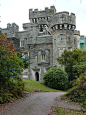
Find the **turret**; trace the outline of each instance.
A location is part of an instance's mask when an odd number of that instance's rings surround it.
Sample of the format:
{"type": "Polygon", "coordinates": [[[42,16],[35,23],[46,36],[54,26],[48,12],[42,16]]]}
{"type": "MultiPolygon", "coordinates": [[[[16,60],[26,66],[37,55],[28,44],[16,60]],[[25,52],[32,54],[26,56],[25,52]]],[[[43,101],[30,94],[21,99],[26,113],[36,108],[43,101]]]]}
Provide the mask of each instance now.
{"type": "Polygon", "coordinates": [[[11,26],[11,24],[9,22],[7,25],[7,28],[10,28],[11,26]]]}
{"type": "Polygon", "coordinates": [[[54,66],[58,65],[59,67],[59,64],[56,59],[56,58],[61,56],[61,54],[65,51],[63,50],[68,50],[72,51],[74,48],[74,31],[76,27],[76,25],[75,21],[76,17],[75,14],[71,13],[69,16],[69,12],[63,11],[65,12],[59,12],[53,15],[52,20],[50,22],[51,24],[49,28],[52,30],[53,40],[53,66],[54,66]]]}
{"type": "Polygon", "coordinates": [[[79,35],[80,37],[80,31],[75,30],[74,33],[74,35],[79,35]]]}
{"type": "Polygon", "coordinates": [[[33,9],[29,9],[29,16],[30,22],[35,23],[39,22],[38,21],[38,20],[43,19],[49,20],[50,17],[54,15],[53,14],[57,13],[56,12],[56,10],[54,6],[51,6],[50,9],[47,7],[44,9],[46,10],[38,11],[38,9],[34,9],[33,11],[33,9]]]}
{"type": "Polygon", "coordinates": [[[66,12],[61,12],[54,14],[54,15],[51,22],[51,27],[53,31],[60,29],[61,30],[63,29],[68,30],[66,29],[70,30],[74,30],[76,27],[76,20],[75,22],[76,18],[75,14],[71,13],[69,16],[69,12],[64,11],[66,12]]]}
{"type": "Polygon", "coordinates": [[[74,46],[75,48],[79,48],[80,50],[80,31],[75,30],[74,33],[74,46]]]}

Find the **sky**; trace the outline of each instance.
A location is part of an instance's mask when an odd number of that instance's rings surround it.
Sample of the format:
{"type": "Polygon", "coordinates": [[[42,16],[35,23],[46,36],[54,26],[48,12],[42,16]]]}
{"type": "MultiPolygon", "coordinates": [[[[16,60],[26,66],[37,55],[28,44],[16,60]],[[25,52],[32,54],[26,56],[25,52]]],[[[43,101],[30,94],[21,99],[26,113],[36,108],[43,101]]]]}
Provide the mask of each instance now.
{"type": "Polygon", "coordinates": [[[1,3],[0,10],[0,17],[1,15],[0,22],[1,20],[0,25],[1,28],[5,28],[7,27],[7,23],[16,23],[19,27],[19,31],[22,31],[23,30],[22,25],[24,23],[26,23],[30,22],[29,19],[29,9],[34,9],[38,8],[40,10],[44,10],[46,6],[47,7],[51,8],[49,7],[53,5],[56,7],[56,12],[68,11],[70,13],[75,13],[76,17],[76,29],[80,31],[80,34],[86,36],[86,0],[0,0],[0,5],[1,3]]]}

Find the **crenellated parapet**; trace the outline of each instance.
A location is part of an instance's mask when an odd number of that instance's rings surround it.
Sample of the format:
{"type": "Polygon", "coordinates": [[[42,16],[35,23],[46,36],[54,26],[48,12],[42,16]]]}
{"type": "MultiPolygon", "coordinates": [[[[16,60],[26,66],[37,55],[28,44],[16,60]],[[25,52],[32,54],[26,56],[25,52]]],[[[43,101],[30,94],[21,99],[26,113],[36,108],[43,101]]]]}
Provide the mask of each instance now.
{"type": "Polygon", "coordinates": [[[80,37],[80,31],[75,30],[74,33],[74,35],[79,35],[80,37]]]}
{"type": "Polygon", "coordinates": [[[33,11],[33,9],[29,9],[29,17],[30,21],[34,23],[38,22],[38,20],[43,19],[49,20],[51,16],[54,16],[52,15],[56,13],[56,10],[54,6],[51,6],[50,9],[47,7],[46,6],[45,10],[39,11],[38,9],[34,9],[33,11]]]}
{"type": "Polygon", "coordinates": [[[71,13],[69,16],[69,12],[63,11],[65,12],[60,12],[53,15],[51,22],[51,28],[55,31],[57,29],[65,29],[74,30],[76,27],[76,18],[75,14],[71,13]]]}
{"type": "Polygon", "coordinates": [[[80,37],[80,40],[84,40],[85,38],[84,34],[83,36],[82,34],[80,37]]]}
{"type": "Polygon", "coordinates": [[[2,32],[6,34],[8,38],[16,37],[17,34],[15,33],[19,31],[19,26],[17,24],[13,23],[12,24],[8,23],[7,26],[7,28],[3,29],[2,28],[2,32]]]}
{"type": "Polygon", "coordinates": [[[19,27],[17,24],[13,23],[12,24],[8,23],[7,26],[8,30],[10,28],[12,28],[14,27],[18,29],[19,27]]]}

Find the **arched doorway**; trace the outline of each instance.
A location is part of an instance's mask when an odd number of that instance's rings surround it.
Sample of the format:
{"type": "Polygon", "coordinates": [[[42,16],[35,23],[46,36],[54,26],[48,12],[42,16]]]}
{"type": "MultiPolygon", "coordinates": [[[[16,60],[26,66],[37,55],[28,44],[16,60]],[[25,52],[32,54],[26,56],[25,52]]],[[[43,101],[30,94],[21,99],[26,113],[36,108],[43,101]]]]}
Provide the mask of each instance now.
{"type": "Polygon", "coordinates": [[[35,76],[36,81],[39,81],[39,73],[37,72],[36,71],[35,76]]]}

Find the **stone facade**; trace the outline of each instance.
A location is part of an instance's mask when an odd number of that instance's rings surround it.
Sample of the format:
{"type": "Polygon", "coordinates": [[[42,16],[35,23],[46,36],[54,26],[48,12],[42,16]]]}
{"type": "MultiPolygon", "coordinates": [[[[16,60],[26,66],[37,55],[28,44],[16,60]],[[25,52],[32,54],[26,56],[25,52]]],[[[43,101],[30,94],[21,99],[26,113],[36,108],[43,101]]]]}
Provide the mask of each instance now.
{"type": "Polygon", "coordinates": [[[30,57],[28,58],[31,64],[30,65],[23,73],[24,73],[23,77],[31,80],[35,80],[40,81],[38,80],[43,80],[43,75],[46,71],[54,66],[58,67],[59,66],[60,66],[56,58],[61,56],[62,52],[66,49],[71,51],[75,48],[80,48],[80,43],[82,44],[86,41],[84,36],[80,36],[80,32],[76,30],[75,31],[76,25],[76,17],[74,13],[69,14],[69,12],[60,12],[56,13],[56,10],[54,6],[51,6],[49,10],[49,8],[44,8],[46,9],[42,11],[38,11],[38,9],[35,9],[34,11],[31,9],[29,9],[29,17],[30,23],[24,23],[23,26],[24,31],[19,31],[19,27],[14,23],[11,25],[12,24],[7,24],[7,28],[6,29],[2,29],[2,33],[5,33],[7,36],[7,38],[12,38],[14,44],[16,48],[16,51],[22,51],[24,55],[30,57]],[[83,43],[81,43],[82,41],[83,43]]]}

